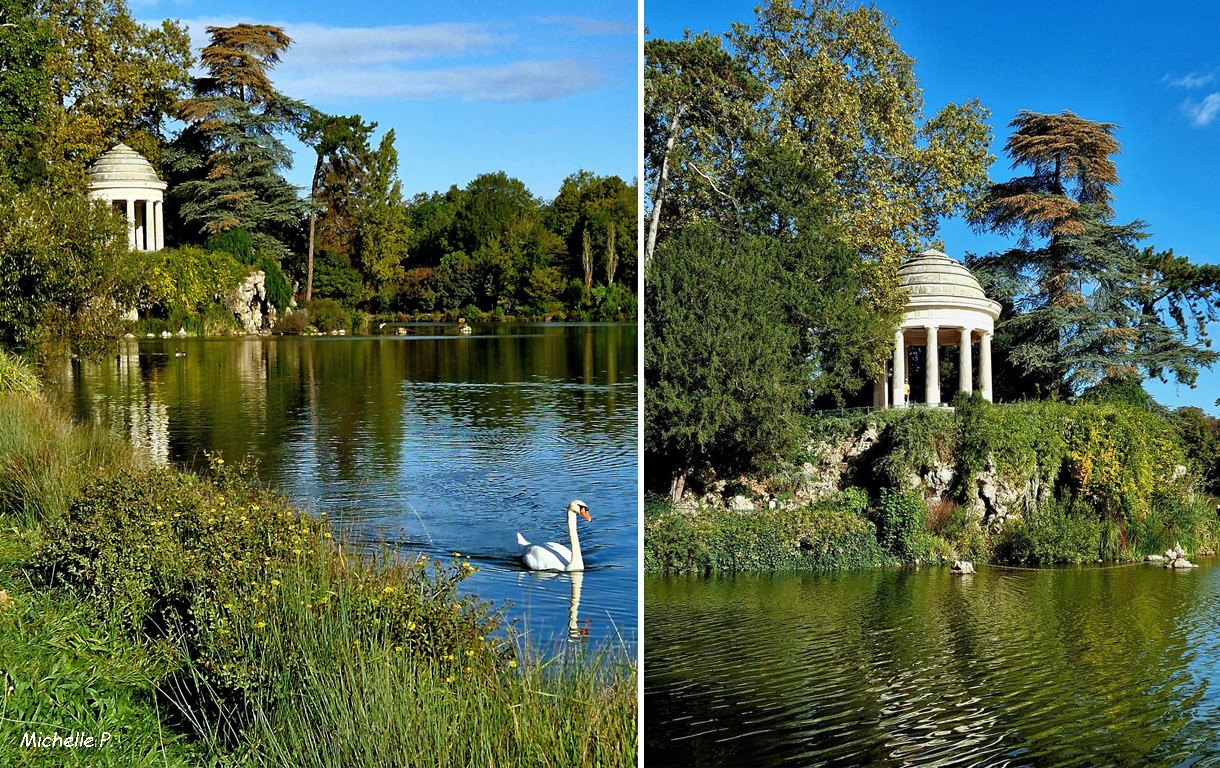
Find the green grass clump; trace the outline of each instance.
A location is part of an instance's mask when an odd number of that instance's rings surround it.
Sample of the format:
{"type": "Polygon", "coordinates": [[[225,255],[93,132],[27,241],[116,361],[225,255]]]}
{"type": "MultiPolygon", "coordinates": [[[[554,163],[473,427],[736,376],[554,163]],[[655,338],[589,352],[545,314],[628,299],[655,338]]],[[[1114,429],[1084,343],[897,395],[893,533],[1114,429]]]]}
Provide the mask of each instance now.
{"type": "Polygon", "coordinates": [[[200,751],[191,739],[164,726],[155,703],[154,681],[174,665],[172,650],[133,643],[117,625],[99,621],[91,609],[66,591],[39,589],[28,580],[24,567],[31,546],[28,540],[9,529],[0,531],[0,587],[7,597],[0,608],[0,766],[181,766],[202,764],[200,751]],[[20,746],[25,732],[66,734],[74,730],[99,738],[103,731],[112,735],[106,748],[76,751],[65,749],[31,750],[20,746]]]}
{"type": "Polygon", "coordinates": [[[32,365],[20,357],[8,353],[0,348],[0,394],[12,393],[29,396],[35,396],[39,391],[40,385],[36,370],[32,365]]]}
{"type": "Polygon", "coordinates": [[[858,493],[846,493],[835,500],[813,504],[794,510],[764,510],[743,514],[720,508],[701,509],[696,512],[679,511],[664,502],[654,500],[647,503],[645,511],[645,567],[647,572],[695,572],[700,573],[781,570],[823,570],[856,567],[874,567],[890,560],[878,544],[876,526],[863,515],[868,496],[858,493]]]}
{"type": "Polygon", "coordinates": [[[6,524],[28,527],[60,520],[82,487],[92,475],[117,473],[137,464],[130,449],[122,440],[103,430],[90,426],[78,426],[62,416],[54,406],[38,398],[0,393],[0,520],[6,524]]]}

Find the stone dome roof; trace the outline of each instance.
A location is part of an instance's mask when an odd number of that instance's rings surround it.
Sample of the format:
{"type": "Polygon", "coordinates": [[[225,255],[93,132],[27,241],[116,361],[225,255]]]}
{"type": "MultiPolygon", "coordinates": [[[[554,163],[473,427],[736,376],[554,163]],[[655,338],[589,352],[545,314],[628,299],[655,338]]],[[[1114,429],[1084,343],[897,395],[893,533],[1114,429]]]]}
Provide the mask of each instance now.
{"type": "Polygon", "coordinates": [[[978,281],[966,267],[938,250],[930,249],[904,262],[898,270],[900,288],[907,292],[909,304],[939,304],[977,306],[979,302],[990,305],[995,303],[987,298],[978,281]]]}
{"type": "Polygon", "coordinates": [[[114,187],[127,187],[165,189],[166,184],[159,179],[152,165],[140,154],[122,142],[100,156],[94,163],[89,170],[91,188],[114,187]]]}

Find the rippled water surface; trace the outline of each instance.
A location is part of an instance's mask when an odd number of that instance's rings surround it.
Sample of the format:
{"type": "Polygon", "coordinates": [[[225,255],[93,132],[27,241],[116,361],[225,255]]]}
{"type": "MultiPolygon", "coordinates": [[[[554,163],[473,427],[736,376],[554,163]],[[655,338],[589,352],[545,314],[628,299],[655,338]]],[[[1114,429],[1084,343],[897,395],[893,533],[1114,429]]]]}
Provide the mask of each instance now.
{"type": "Polygon", "coordinates": [[[772,577],[645,579],[645,758],[647,766],[897,766],[914,765],[1071,766],[1220,765],[1220,568],[1204,559],[1201,569],[1180,573],[1149,565],[1104,569],[1004,570],[982,566],[975,576],[953,577],[944,569],[772,577]]]}
{"type": "Polygon", "coordinates": [[[636,330],[634,326],[487,326],[466,337],[441,326],[411,327],[407,335],[372,338],[162,339],[126,342],[119,356],[101,364],[74,363],[57,372],[59,394],[80,416],[115,427],[158,462],[202,463],[204,451],[218,451],[230,462],[247,455],[258,459],[260,476],[308,507],[324,512],[363,539],[441,558],[459,552],[481,568],[465,584],[483,598],[514,603],[509,614],[538,639],[565,637],[571,620],[593,640],[634,641],[637,623],[637,419],[636,330]],[[518,561],[517,530],[533,541],[566,541],[566,505],[577,497],[592,508],[592,523],[581,522],[580,539],[587,569],[582,578],[524,573],[518,561]]]}

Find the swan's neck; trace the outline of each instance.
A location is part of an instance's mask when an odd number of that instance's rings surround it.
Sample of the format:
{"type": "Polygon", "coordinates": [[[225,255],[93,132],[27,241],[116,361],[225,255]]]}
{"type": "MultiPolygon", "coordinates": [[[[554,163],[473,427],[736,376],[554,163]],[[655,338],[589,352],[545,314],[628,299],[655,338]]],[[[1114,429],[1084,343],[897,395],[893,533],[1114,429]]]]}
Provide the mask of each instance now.
{"type": "Polygon", "coordinates": [[[571,571],[579,571],[583,570],[583,561],[580,549],[577,527],[577,518],[575,513],[570,512],[567,516],[568,530],[571,544],[572,558],[568,568],[571,571]]]}

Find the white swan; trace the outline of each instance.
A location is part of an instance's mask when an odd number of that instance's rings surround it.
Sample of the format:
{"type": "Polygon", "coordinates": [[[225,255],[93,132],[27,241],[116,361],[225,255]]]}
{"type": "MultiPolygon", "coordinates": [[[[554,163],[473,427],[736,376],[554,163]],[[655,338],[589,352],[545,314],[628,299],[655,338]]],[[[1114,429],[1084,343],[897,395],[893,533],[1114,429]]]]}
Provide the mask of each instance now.
{"type": "Polygon", "coordinates": [[[584,570],[577,532],[577,513],[587,520],[591,520],[588,508],[581,500],[573,500],[567,507],[567,523],[571,548],[555,542],[548,542],[544,545],[531,544],[518,531],[517,536],[518,544],[523,548],[521,558],[528,569],[539,571],[563,571],[572,572],[584,570]]]}

